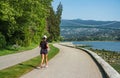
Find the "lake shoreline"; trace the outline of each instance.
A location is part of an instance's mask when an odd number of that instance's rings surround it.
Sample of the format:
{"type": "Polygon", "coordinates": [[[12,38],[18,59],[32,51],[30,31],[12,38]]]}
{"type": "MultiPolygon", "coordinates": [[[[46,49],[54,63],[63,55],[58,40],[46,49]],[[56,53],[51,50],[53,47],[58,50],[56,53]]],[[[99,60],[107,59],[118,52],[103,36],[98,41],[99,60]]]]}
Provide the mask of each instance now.
{"type": "Polygon", "coordinates": [[[87,45],[88,50],[90,48],[102,50],[114,51],[115,52],[120,52],[120,46],[119,48],[120,44],[120,41],[73,41],[72,43],[77,46],[81,46],[84,47],[82,46],[86,47],[87,45]]]}
{"type": "MultiPolygon", "coordinates": [[[[89,50],[96,53],[97,55],[101,57],[108,63],[119,73],[120,73],[120,59],[119,61],[120,57],[120,53],[118,52],[111,51],[105,50],[101,50],[90,48],[89,50]]],[[[85,46],[83,47],[77,46],[75,47],[79,49],[80,48],[85,48],[85,46]]]]}

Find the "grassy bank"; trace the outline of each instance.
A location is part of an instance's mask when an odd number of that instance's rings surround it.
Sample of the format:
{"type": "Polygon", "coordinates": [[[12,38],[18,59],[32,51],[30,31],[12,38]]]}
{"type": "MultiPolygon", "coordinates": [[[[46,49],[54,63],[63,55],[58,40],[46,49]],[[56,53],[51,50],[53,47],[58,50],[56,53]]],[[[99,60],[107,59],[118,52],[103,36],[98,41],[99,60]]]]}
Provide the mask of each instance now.
{"type": "Polygon", "coordinates": [[[22,47],[17,45],[9,46],[8,46],[4,49],[0,49],[0,56],[11,54],[20,52],[33,49],[34,48],[38,46],[38,44],[32,43],[31,44],[29,47],[22,47]]]}
{"type": "MultiPolygon", "coordinates": [[[[41,59],[40,56],[38,56],[25,62],[19,64],[3,70],[0,70],[0,78],[18,78],[22,75],[29,72],[30,71],[34,69],[36,69],[36,68],[40,63],[41,59]]],[[[48,58],[49,60],[56,55],[59,51],[59,49],[55,47],[51,44],[50,45],[50,52],[49,50],[48,58]]]]}

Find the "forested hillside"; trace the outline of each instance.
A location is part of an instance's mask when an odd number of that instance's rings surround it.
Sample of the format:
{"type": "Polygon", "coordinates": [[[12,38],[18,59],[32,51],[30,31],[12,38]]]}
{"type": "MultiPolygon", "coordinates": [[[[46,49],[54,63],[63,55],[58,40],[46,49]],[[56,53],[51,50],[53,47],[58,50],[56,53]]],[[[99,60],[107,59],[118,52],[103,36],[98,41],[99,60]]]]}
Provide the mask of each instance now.
{"type": "MultiPolygon", "coordinates": [[[[54,11],[54,9],[52,14],[50,14],[53,8],[51,4],[51,2],[54,0],[0,0],[0,48],[2,48],[8,45],[12,45],[16,44],[22,46],[28,46],[32,43],[36,43],[38,44],[40,42],[42,35],[46,34],[49,38],[52,35],[53,37],[57,37],[58,38],[60,36],[60,32],[58,30],[58,34],[55,34],[53,36],[51,32],[56,33],[53,30],[56,29],[60,30],[59,29],[59,26],[61,18],[62,10],[62,4],[60,3],[58,7],[57,12],[54,11]],[[50,26],[49,23],[53,22],[54,20],[58,21],[52,24],[50,26]],[[46,19],[50,19],[54,19],[51,21],[46,19]],[[54,16],[54,18],[49,16],[52,15],[54,16]],[[54,29],[52,30],[50,28],[54,29]]],[[[54,39],[52,39],[49,41],[57,40],[53,38],[54,39]]]]}
{"type": "Polygon", "coordinates": [[[101,21],[87,20],[83,20],[78,19],[74,20],[62,20],[61,25],[61,35],[64,39],[65,40],[71,41],[72,40],[84,41],[85,40],[90,40],[94,41],[92,40],[97,40],[104,41],[104,40],[108,41],[108,40],[112,41],[116,41],[120,40],[120,22],[118,21],[101,21]]]}

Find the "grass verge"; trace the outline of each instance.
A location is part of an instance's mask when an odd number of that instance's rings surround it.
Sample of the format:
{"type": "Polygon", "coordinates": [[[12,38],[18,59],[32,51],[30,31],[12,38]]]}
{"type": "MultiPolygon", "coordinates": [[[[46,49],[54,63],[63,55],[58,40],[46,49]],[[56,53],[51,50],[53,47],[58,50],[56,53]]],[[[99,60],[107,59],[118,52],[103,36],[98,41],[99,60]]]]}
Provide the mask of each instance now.
{"type": "Polygon", "coordinates": [[[4,49],[0,49],[0,56],[11,54],[21,52],[28,50],[30,50],[38,46],[38,44],[32,43],[31,44],[29,47],[24,47],[16,46],[12,45],[14,46],[8,46],[4,49]]]}
{"type": "MultiPolygon", "coordinates": [[[[0,78],[18,78],[22,75],[29,72],[34,69],[38,66],[41,60],[40,56],[38,56],[34,58],[24,62],[16,65],[3,70],[0,70],[0,78]]],[[[48,56],[48,58],[49,60],[55,56],[59,51],[59,49],[55,47],[51,44],[50,45],[50,50],[48,56]]]]}

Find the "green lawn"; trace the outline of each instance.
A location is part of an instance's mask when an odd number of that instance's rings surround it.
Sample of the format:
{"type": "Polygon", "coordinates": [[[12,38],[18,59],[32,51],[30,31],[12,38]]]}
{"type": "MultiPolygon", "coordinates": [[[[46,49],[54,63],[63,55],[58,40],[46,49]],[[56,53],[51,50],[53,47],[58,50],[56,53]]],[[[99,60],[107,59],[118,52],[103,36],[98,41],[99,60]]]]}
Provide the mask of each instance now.
{"type": "Polygon", "coordinates": [[[0,56],[11,54],[20,52],[33,49],[34,48],[38,46],[38,44],[32,43],[31,44],[29,47],[23,47],[17,46],[19,47],[12,46],[8,46],[4,49],[0,49],[0,56]]]}
{"type": "MultiPolygon", "coordinates": [[[[0,78],[18,78],[22,75],[29,72],[34,69],[39,65],[41,60],[40,56],[38,56],[25,62],[19,64],[3,70],[0,70],[0,78]]],[[[55,47],[51,44],[50,45],[50,50],[48,56],[48,58],[49,60],[55,56],[59,51],[59,49],[55,47]]]]}

